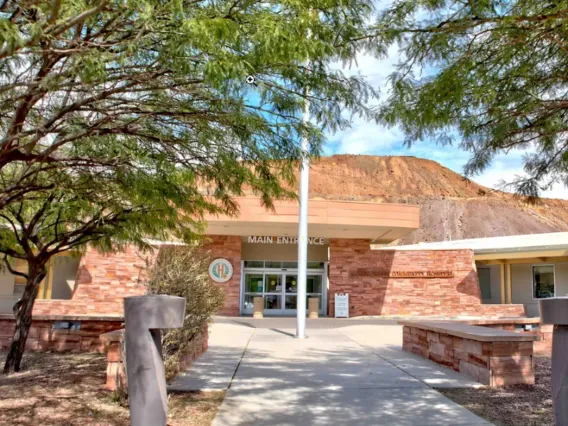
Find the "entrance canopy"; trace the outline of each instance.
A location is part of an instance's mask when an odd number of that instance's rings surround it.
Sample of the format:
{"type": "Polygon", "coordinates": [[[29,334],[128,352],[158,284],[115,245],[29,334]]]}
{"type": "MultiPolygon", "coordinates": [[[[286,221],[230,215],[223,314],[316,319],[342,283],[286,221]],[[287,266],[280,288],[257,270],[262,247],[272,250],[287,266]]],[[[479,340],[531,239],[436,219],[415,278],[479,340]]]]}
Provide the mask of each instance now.
{"type": "MultiPolygon", "coordinates": [[[[310,237],[357,239],[369,239],[378,244],[384,244],[389,243],[411,232],[419,227],[419,207],[412,205],[338,201],[326,200],[310,200],[308,214],[308,232],[310,237]]],[[[276,201],[274,212],[262,207],[260,199],[256,197],[242,197],[236,199],[240,207],[240,217],[217,216],[213,215],[206,216],[207,226],[205,233],[211,235],[260,236],[298,236],[298,203],[291,201],[276,201]]]]}

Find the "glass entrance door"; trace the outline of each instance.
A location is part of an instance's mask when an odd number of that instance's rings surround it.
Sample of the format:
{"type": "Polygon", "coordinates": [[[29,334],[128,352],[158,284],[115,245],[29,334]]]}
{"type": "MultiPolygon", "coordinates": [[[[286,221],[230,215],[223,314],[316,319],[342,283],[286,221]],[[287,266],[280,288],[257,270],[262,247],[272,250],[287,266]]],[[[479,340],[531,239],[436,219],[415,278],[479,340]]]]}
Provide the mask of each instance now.
{"type": "MultiPolygon", "coordinates": [[[[297,274],[286,274],[285,279],[285,290],[284,296],[285,304],[285,309],[289,311],[295,311],[297,308],[297,281],[298,277],[297,274]]],[[[308,305],[308,299],[314,297],[319,299],[319,311],[322,311],[322,302],[323,290],[322,286],[323,276],[322,274],[307,274],[306,289],[307,294],[306,301],[306,309],[308,305]]]]}
{"type": "MultiPolygon", "coordinates": [[[[256,268],[248,270],[245,268],[243,279],[243,285],[242,314],[253,314],[253,298],[260,296],[264,298],[264,303],[265,315],[295,315],[297,307],[297,287],[298,279],[297,270],[288,270],[283,268],[279,270],[274,270],[277,268],[256,268]]],[[[319,299],[319,307],[320,313],[323,313],[324,291],[324,271],[313,271],[308,271],[307,280],[307,299],[311,297],[315,297],[319,299]]],[[[275,262],[271,262],[269,266],[273,266],[275,262]]],[[[308,300],[306,300],[306,308],[308,305],[308,300]]]]}

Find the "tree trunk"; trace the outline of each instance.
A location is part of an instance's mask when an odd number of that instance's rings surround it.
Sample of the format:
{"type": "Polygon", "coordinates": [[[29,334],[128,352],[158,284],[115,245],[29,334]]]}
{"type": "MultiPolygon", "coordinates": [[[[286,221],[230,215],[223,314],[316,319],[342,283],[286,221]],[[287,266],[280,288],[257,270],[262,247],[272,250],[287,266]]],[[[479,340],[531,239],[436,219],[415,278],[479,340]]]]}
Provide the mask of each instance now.
{"type": "Polygon", "coordinates": [[[20,371],[20,366],[23,355],[28,334],[31,325],[33,308],[39,289],[39,285],[46,275],[45,265],[34,265],[29,262],[29,269],[27,281],[23,296],[14,307],[15,320],[16,320],[13,338],[6,360],[3,371],[4,374],[20,371]]]}

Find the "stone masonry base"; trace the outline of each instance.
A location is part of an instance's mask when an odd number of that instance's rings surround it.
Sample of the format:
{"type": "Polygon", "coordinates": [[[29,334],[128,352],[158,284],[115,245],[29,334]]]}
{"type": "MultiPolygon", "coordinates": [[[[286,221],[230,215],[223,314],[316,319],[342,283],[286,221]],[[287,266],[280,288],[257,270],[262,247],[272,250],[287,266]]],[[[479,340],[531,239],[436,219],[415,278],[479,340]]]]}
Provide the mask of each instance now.
{"type": "Polygon", "coordinates": [[[533,342],[507,342],[503,341],[483,342],[412,327],[404,326],[403,331],[403,349],[416,354],[464,374],[485,385],[492,386],[499,386],[515,384],[534,384],[533,359],[533,342]]]}
{"type": "MultiPolygon", "coordinates": [[[[104,346],[100,339],[100,335],[123,327],[123,319],[118,317],[71,316],[34,316],[26,343],[26,350],[36,351],[75,352],[104,352],[104,346]]],[[[15,321],[12,315],[1,315],[0,320],[0,349],[8,349],[11,343],[15,328],[15,321]]]]}

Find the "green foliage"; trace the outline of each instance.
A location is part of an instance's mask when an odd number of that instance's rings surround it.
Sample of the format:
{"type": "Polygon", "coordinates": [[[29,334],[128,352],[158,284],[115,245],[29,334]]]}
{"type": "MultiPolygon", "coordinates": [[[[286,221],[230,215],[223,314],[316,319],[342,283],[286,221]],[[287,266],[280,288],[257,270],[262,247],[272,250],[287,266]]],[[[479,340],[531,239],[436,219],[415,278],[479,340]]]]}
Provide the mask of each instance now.
{"type": "Polygon", "coordinates": [[[373,11],[371,2],[355,0],[327,0],[260,2],[245,0],[221,1],[96,0],[30,1],[5,1],[0,12],[0,223],[0,252],[29,260],[33,252],[69,249],[90,242],[104,249],[132,241],[142,246],[145,237],[191,239],[200,231],[199,220],[205,213],[237,214],[238,208],[231,196],[243,194],[243,186],[258,194],[269,208],[273,199],[295,197],[279,183],[293,181],[293,169],[302,155],[318,155],[325,131],[340,129],[349,124],[343,113],[375,116],[364,104],[376,92],[360,77],[345,77],[332,63],[353,60],[366,35],[367,21],[373,11]],[[308,86],[312,121],[305,124],[301,118],[308,86]],[[309,140],[309,153],[301,151],[299,142],[303,135],[309,140]],[[255,75],[257,86],[244,82],[247,75],[255,75]]]}
{"type": "Polygon", "coordinates": [[[349,124],[341,113],[375,116],[364,104],[375,92],[361,77],[346,77],[331,64],[352,61],[360,47],[371,48],[364,41],[373,9],[371,0],[288,0],[261,2],[250,0],[5,0],[0,9],[0,248],[9,269],[9,258],[26,259],[30,272],[18,316],[24,319],[6,363],[5,371],[18,368],[38,283],[36,279],[54,253],[67,250],[81,250],[87,243],[106,251],[131,243],[144,247],[147,238],[192,240],[201,230],[201,220],[206,213],[238,214],[238,207],[232,196],[243,194],[243,188],[256,193],[268,208],[274,199],[295,197],[280,184],[293,182],[293,168],[304,155],[318,155],[325,131],[337,130],[349,124]],[[302,110],[309,96],[312,122],[302,122],[302,110]],[[308,140],[308,153],[300,149],[301,136],[308,140]],[[247,75],[255,75],[258,85],[246,84],[247,75]]]}
{"type": "Polygon", "coordinates": [[[396,0],[384,12],[376,29],[380,42],[384,47],[397,42],[404,56],[401,64],[390,80],[391,95],[380,111],[383,122],[400,125],[407,135],[409,144],[420,139],[431,138],[443,143],[453,142],[452,132],[459,132],[462,147],[473,153],[465,171],[469,175],[479,172],[489,165],[496,154],[514,149],[527,150],[523,165],[529,177],[516,180],[512,185],[521,194],[534,196],[556,182],[568,183],[568,102],[566,95],[568,88],[568,1],[502,0],[489,0],[465,2],[454,0],[396,0]]]}
{"type": "Polygon", "coordinates": [[[184,323],[182,328],[169,330],[163,334],[162,345],[166,374],[166,378],[170,381],[179,371],[181,359],[191,354],[200,353],[201,348],[207,336],[207,327],[213,315],[223,306],[224,292],[222,288],[211,284],[208,274],[208,269],[211,259],[208,253],[199,245],[194,245],[162,247],[154,263],[149,270],[147,286],[149,294],[164,294],[186,298],[186,309],[184,323]]]}

